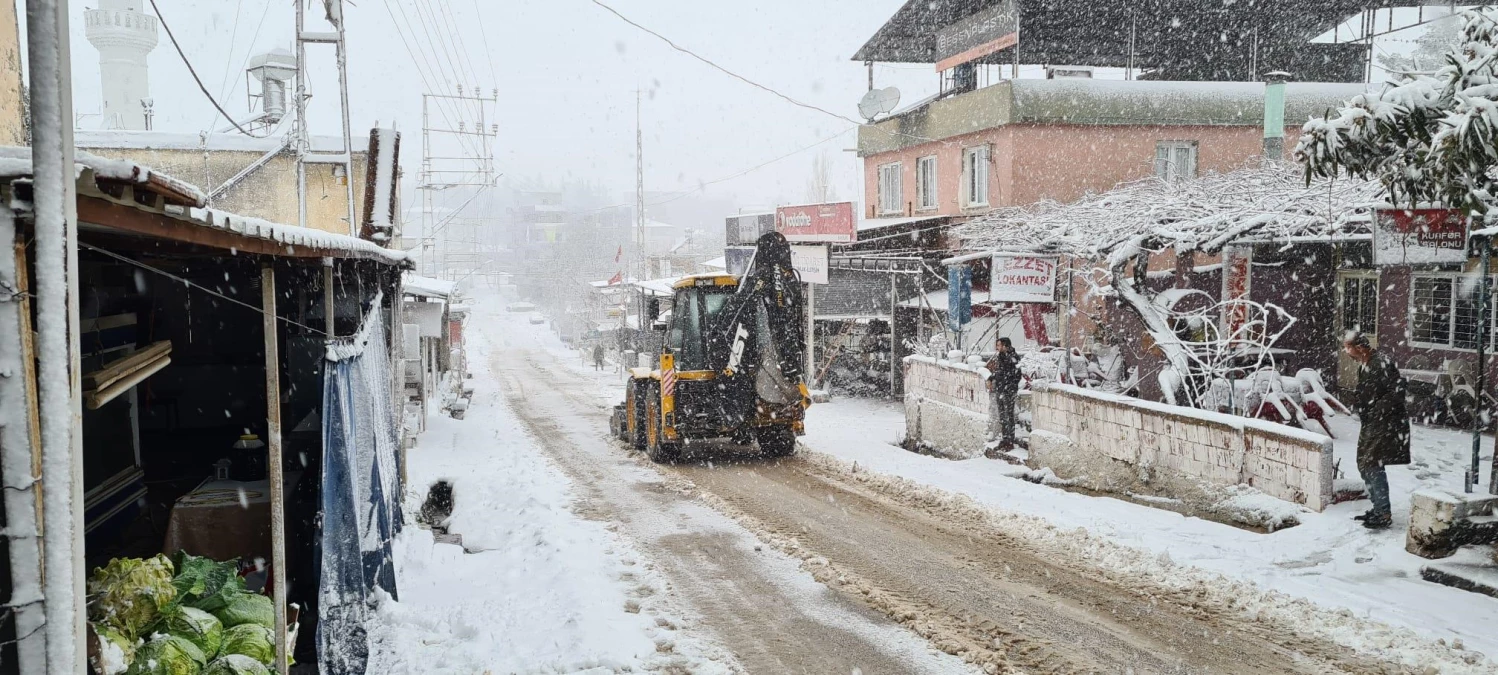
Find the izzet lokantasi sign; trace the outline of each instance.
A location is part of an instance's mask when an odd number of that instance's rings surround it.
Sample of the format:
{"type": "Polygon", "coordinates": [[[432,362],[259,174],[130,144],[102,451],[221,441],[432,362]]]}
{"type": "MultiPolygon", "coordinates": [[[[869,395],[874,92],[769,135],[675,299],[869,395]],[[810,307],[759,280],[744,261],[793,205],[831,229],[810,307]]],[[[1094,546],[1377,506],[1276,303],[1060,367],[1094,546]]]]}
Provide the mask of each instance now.
{"type": "Polygon", "coordinates": [[[990,300],[994,302],[1023,303],[1053,303],[1058,262],[1056,257],[997,254],[992,257],[990,285],[990,300]]]}
{"type": "Polygon", "coordinates": [[[1463,210],[1457,209],[1433,208],[1401,209],[1397,208],[1379,208],[1374,214],[1373,261],[1376,266],[1428,264],[1462,264],[1466,262],[1469,219],[1463,210]]]}
{"type": "Polygon", "coordinates": [[[776,212],[776,230],[780,232],[791,242],[852,243],[856,240],[854,206],[852,202],[833,203],[779,207],[776,212]]]}

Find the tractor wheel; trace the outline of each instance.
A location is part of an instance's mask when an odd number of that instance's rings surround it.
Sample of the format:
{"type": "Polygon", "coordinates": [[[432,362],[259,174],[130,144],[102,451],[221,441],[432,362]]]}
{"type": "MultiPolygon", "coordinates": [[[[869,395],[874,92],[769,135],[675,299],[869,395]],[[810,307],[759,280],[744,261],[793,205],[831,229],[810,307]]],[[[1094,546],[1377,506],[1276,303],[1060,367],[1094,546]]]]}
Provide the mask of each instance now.
{"type": "Polygon", "coordinates": [[[786,426],[767,426],[755,429],[755,437],[762,454],[767,457],[788,457],[795,453],[796,443],[794,430],[786,426]]]}
{"type": "Polygon", "coordinates": [[[648,396],[646,387],[637,381],[631,380],[630,386],[632,394],[630,398],[630,409],[628,413],[633,420],[634,424],[633,432],[629,440],[632,449],[637,451],[646,450],[646,408],[644,399],[648,396]]]}
{"type": "Polygon", "coordinates": [[[660,409],[660,393],[659,386],[653,383],[644,387],[645,395],[646,439],[645,448],[647,455],[654,463],[667,463],[675,460],[678,454],[676,445],[665,440],[662,425],[662,415],[660,409]]]}

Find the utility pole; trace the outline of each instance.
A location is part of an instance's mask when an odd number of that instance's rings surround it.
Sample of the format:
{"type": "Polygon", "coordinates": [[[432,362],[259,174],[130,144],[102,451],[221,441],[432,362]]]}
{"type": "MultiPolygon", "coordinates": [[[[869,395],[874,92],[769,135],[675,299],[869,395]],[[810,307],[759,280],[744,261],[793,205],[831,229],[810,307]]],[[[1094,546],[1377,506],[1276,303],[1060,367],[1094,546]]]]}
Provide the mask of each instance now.
{"type": "Polygon", "coordinates": [[[475,266],[484,263],[484,250],[479,241],[477,224],[467,228],[470,237],[455,236],[462,228],[453,228],[459,214],[454,213],[439,222],[433,211],[433,193],[456,188],[469,188],[481,191],[492,186],[496,178],[496,169],[492,151],[497,137],[498,125],[487,120],[495,118],[491,109],[497,105],[497,88],[486,97],[481,89],[475,88],[468,94],[460,84],[455,94],[423,93],[423,133],[421,175],[418,188],[422,193],[422,258],[424,273],[434,277],[447,276],[455,281],[461,275],[457,265],[475,266]],[[436,126],[431,117],[431,109],[435,107],[446,126],[436,126]],[[447,111],[455,111],[458,119],[451,119],[447,111]]]}
{"type": "MultiPolygon", "coordinates": [[[[646,279],[645,242],[645,195],[643,177],[643,137],[641,119],[641,92],[636,89],[637,101],[637,136],[636,200],[636,280],[642,280],[646,279]]],[[[643,307],[641,315],[643,321],[643,307]]]]}
{"type": "Polygon", "coordinates": [[[348,234],[357,237],[360,231],[356,216],[353,182],[352,143],[347,78],[347,56],[343,15],[343,0],[326,0],[328,20],[336,30],[331,32],[306,31],[304,3],[299,0],[296,4],[296,56],[297,72],[296,101],[297,119],[295,140],[297,164],[298,208],[299,226],[308,227],[307,198],[307,177],[308,165],[329,167],[334,176],[342,179],[345,189],[348,234]],[[335,46],[339,80],[342,132],[342,150],[334,152],[315,152],[312,148],[312,138],[306,114],[307,102],[307,73],[306,48],[307,44],[331,44],[335,46]]]}

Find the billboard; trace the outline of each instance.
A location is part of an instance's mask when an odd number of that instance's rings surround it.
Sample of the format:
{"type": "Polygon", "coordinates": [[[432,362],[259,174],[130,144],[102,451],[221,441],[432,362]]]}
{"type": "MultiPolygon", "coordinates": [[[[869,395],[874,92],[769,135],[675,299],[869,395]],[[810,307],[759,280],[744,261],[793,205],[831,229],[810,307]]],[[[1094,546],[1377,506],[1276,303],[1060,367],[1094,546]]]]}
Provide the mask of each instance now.
{"type": "Polygon", "coordinates": [[[1018,44],[1019,10],[1013,0],[1004,0],[938,31],[936,37],[936,71],[941,72],[1012,47],[1018,44]]]}
{"type": "Polygon", "coordinates": [[[1054,296],[1058,259],[1054,257],[996,254],[992,259],[990,285],[990,301],[1014,303],[1054,303],[1054,296]]]}
{"type": "Polygon", "coordinates": [[[736,276],[742,276],[747,270],[750,261],[756,249],[752,247],[730,247],[725,249],[725,258],[726,270],[728,274],[736,276]]]}
{"type": "MultiPolygon", "coordinates": [[[[1245,328],[1250,319],[1248,302],[1251,292],[1253,247],[1249,245],[1235,246],[1231,245],[1224,248],[1222,252],[1222,285],[1221,298],[1225,305],[1221,318],[1221,331],[1231,339],[1245,328]]],[[[1236,339],[1242,339],[1248,336],[1240,336],[1236,339]]]]}
{"type": "Polygon", "coordinates": [[[728,246],[753,246],[760,236],[775,230],[776,215],[772,213],[762,213],[733,216],[726,217],[725,241],[728,246]]]}
{"type": "Polygon", "coordinates": [[[1419,209],[1376,209],[1373,248],[1373,262],[1375,266],[1424,264],[1463,264],[1467,259],[1468,218],[1462,210],[1429,208],[1419,209]]]}
{"type": "Polygon", "coordinates": [[[854,206],[852,202],[780,207],[776,212],[776,230],[780,232],[791,242],[814,242],[851,243],[856,241],[854,206]]]}
{"type": "Polygon", "coordinates": [[[797,271],[802,282],[807,283],[824,285],[829,283],[829,251],[826,245],[806,245],[800,246],[794,245],[790,247],[793,268],[797,271]]]}

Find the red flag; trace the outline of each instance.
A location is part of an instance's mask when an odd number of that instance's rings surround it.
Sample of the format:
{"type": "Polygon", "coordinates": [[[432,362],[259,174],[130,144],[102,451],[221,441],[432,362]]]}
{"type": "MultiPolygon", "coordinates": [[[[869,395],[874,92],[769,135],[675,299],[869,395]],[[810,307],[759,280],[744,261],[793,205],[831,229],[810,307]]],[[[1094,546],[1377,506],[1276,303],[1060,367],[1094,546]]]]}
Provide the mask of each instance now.
{"type": "Polygon", "coordinates": [[[618,284],[622,282],[622,271],[617,273],[608,280],[608,285],[614,285],[618,284]]]}
{"type": "Polygon", "coordinates": [[[622,254],[622,244],[616,253],[615,263],[621,262],[622,254]]]}

